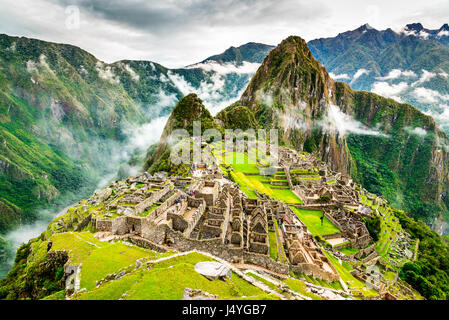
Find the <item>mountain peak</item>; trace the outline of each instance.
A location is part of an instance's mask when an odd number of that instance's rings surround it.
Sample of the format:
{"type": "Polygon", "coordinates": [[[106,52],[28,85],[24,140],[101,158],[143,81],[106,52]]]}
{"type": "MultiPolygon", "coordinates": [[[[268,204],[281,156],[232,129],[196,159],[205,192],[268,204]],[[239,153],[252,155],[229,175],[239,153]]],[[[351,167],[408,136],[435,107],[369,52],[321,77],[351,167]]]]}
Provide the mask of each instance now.
{"type": "Polygon", "coordinates": [[[374,28],[367,23],[361,26],[361,28],[364,28],[366,30],[375,30],[375,28],[374,28]]]}
{"type": "Polygon", "coordinates": [[[209,61],[215,61],[219,63],[232,63],[236,65],[240,65],[244,62],[257,63],[261,63],[265,57],[274,47],[274,46],[264,44],[260,43],[250,42],[237,47],[232,46],[227,49],[222,53],[217,55],[212,56],[202,61],[202,63],[209,61]]]}
{"type": "Polygon", "coordinates": [[[422,24],[420,23],[411,23],[413,24],[408,24],[406,25],[406,29],[410,31],[415,31],[419,32],[423,30],[424,28],[422,24]]]}
{"type": "Polygon", "coordinates": [[[294,105],[309,98],[317,101],[327,94],[326,84],[330,78],[326,71],[317,60],[315,60],[305,41],[301,38],[297,36],[290,36],[282,41],[276,48],[272,50],[254,76],[241,98],[241,102],[248,107],[255,107],[262,103],[260,95],[264,96],[266,94],[273,98],[272,103],[276,105],[294,105]],[[279,94],[279,92],[291,91],[292,95],[279,94]]]}
{"type": "Polygon", "coordinates": [[[221,129],[216,123],[210,113],[204,105],[202,101],[195,93],[191,93],[182,98],[176,105],[166,123],[158,145],[153,155],[146,159],[145,168],[153,172],[162,171],[166,171],[170,166],[167,167],[168,155],[167,151],[170,148],[169,143],[173,131],[177,129],[186,129],[191,136],[193,136],[193,126],[195,121],[199,121],[201,125],[201,133],[208,129],[221,129]]]}
{"type": "Polygon", "coordinates": [[[444,30],[449,31],[449,25],[447,23],[443,24],[443,25],[439,30],[439,31],[443,31],[444,30]]]}

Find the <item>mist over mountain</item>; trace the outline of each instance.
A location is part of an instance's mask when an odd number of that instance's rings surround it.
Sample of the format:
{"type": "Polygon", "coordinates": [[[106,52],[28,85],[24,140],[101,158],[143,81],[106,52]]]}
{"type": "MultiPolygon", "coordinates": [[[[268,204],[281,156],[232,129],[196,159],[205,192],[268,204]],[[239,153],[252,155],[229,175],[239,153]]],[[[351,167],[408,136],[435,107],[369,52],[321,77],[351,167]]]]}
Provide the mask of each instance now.
{"type": "Polygon", "coordinates": [[[77,47],[32,39],[0,35],[0,180],[0,232],[4,235],[16,225],[37,221],[41,208],[55,209],[36,225],[35,235],[57,211],[113,180],[142,171],[148,147],[157,142],[173,108],[184,95],[195,93],[217,122],[231,128],[246,128],[248,124],[281,128],[283,142],[296,148],[317,152],[336,169],[350,173],[371,191],[383,195],[396,205],[407,209],[412,216],[421,218],[443,233],[446,228],[447,202],[446,138],[432,120],[410,107],[369,94],[357,92],[331,79],[344,81],[356,89],[375,92],[402,102],[411,103],[434,118],[447,131],[449,50],[445,41],[447,25],[438,30],[426,30],[417,25],[409,25],[398,34],[390,29],[379,31],[367,25],[332,38],[313,40],[306,44],[294,37],[288,40],[301,45],[281,46],[269,57],[273,46],[255,43],[229,48],[224,52],[180,69],[169,69],[155,62],[125,60],[107,64],[77,47]],[[424,181],[433,182],[428,188],[424,181]],[[259,67],[264,60],[265,69],[259,67]]]}
{"type": "Polygon", "coordinates": [[[142,170],[146,149],[158,140],[170,112],[179,99],[191,92],[196,92],[204,101],[210,110],[217,112],[237,98],[271,47],[253,43],[236,48],[232,48],[220,55],[182,69],[171,70],[151,61],[133,61],[125,60],[107,64],[85,51],[70,45],[58,44],[22,37],[13,37],[2,34],[0,39],[0,234],[5,235],[7,231],[20,224],[33,222],[41,216],[47,217],[36,225],[36,235],[52,215],[39,215],[41,209],[57,211],[78,200],[117,177],[124,177],[142,170]],[[234,57],[227,54],[229,50],[233,51],[234,57]]]}
{"type": "Polygon", "coordinates": [[[334,80],[346,82],[356,90],[371,91],[398,101],[412,104],[427,114],[432,115],[445,131],[449,133],[449,75],[449,33],[447,23],[437,30],[425,29],[420,23],[406,25],[400,32],[396,32],[391,29],[377,30],[367,25],[362,26],[354,30],[341,33],[336,37],[311,40],[308,45],[313,54],[329,71],[334,80]]]}
{"type": "MultiPolygon", "coordinates": [[[[382,195],[396,206],[402,208],[412,216],[430,224],[442,218],[446,221],[449,214],[449,139],[432,118],[414,107],[369,92],[355,91],[343,82],[334,82],[324,67],[314,57],[304,41],[298,37],[290,37],[285,40],[267,56],[239,100],[233,107],[246,106],[253,114],[262,128],[279,128],[282,141],[292,148],[318,153],[321,159],[337,170],[350,174],[371,192],[382,195]]],[[[437,226],[440,232],[444,232],[447,224],[437,226]]]]}

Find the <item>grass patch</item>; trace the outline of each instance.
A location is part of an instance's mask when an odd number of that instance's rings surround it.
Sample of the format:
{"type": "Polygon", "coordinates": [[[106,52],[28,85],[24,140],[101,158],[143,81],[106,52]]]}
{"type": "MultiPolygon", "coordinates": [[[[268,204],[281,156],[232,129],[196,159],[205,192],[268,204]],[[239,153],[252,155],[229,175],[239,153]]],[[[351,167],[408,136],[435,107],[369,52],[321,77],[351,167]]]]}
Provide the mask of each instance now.
{"type": "Polygon", "coordinates": [[[338,249],[338,251],[339,251],[346,255],[346,256],[350,256],[358,253],[359,251],[358,249],[351,247],[347,247],[349,248],[338,249]]]}
{"type": "Polygon", "coordinates": [[[320,219],[323,215],[322,211],[314,210],[301,209],[291,206],[290,208],[307,227],[313,235],[325,235],[334,234],[340,232],[340,230],[326,217],[324,217],[323,226],[320,219]]]}
{"type": "Polygon", "coordinates": [[[203,276],[194,271],[194,265],[199,262],[213,260],[208,257],[197,253],[192,253],[184,256],[180,256],[151,265],[149,270],[141,269],[116,281],[109,282],[89,292],[80,294],[77,299],[111,299],[115,300],[121,297],[128,300],[180,300],[184,293],[184,288],[200,289],[212,294],[217,294],[219,299],[274,299],[275,297],[267,294],[262,290],[252,285],[233,272],[230,280],[209,280],[203,276]],[[125,292],[127,295],[122,297],[125,292]]]}

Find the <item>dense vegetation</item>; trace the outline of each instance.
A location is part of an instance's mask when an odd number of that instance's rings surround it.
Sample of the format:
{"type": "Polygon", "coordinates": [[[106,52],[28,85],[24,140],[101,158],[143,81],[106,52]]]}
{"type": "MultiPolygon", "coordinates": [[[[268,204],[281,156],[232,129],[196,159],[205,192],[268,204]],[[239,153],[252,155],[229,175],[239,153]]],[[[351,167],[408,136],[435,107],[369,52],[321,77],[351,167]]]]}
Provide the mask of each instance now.
{"type": "Polygon", "coordinates": [[[403,228],[413,236],[420,240],[419,245],[419,252],[417,261],[413,263],[408,263],[404,265],[401,271],[400,276],[428,299],[449,299],[449,247],[442,237],[429,229],[429,227],[420,222],[418,222],[407,216],[403,211],[395,210],[394,213],[398,217],[403,228]]]}
{"type": "Polygon", "coordinates": [[[370,234],[370,235],[376,243],[379,239],[379,235],[381,231],[381,220],[379,216],[374,216],[374,217],[370,219],[364,218],[363,221],[365,224],[370,234]]]}
{"type": "MultiPolygon", "coordinates": [[[[447,61],[449,57],[449,37],[433,37],[426,39],[401,33],[397,33],[390,29],[380,31],[366,26],[362,26],[354,30],[345,32],[336,37],[330,38],[323,38],[310,41],[308,45],[312,53],[328,70],[336,75],[348,75],[341,79],[352,86],[355,90],[371,91],[374,83],[378,81],[394,69],[413,71],[419,77],[423,69],[430,72],[448,71],[447,61]],[[357,71],[367,69],[366,73],[357,78],[353,78],[357,71]]],[[[403,101],[415,105],[423,110],[427,110],[432,104],[418,99],[413,93],[414,86],[411,86],[398,94],[403,101]]],[[[426,82],[425,87],[444,94],[449,90],[449,79],[438,75],[426,82]]],[[[415,77],[402,77],[398,79],[381,79],[391,84],[402,82],[410,83],[418,79],[415,77]]]]}
{"type": "Polygon", "coordinates": [[[337,82],[337,96],[344,101],[345,107],[351,111],[356,119],[373,127],[377,127],[384,135],[350,135],[347,140],[351,155],[356,164],[352,172],[354,177],[369,191],[383,196],[397,207],[402,208],[413,217],[429,223],[442,213],[447,218],[449,214],[447,203],[447,197],[439,197],[449,188],[448,167],[447,160],[440,161],[434,154],[441,153],[442,160],[449,158],[445,146],[449,145],[449,140],[431,117],[425,115],[410,105],[404,104],[366,92],[351,92],[345,84],[337,82]],[[424,133],[419,135],[412,132],[414,128],[425,128],[424,133]]]}

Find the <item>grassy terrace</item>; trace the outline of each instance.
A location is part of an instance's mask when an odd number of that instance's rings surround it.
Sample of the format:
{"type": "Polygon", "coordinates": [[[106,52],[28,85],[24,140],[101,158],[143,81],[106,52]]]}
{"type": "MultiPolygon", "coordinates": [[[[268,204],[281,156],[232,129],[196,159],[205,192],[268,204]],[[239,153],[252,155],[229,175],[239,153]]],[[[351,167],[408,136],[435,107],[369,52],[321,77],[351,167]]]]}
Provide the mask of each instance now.
{"type": "Polygon", "coordinates": [[[81,293],[76,296],[76,299],[99,300],[116,300],[121,298],[129,300],[180,300],[184,293],[184,288],[189,288],[200,289],[212,294],[217,294],[219,299],[276,299],[278,298],[267,294],[262,290],[252,285],[233,272],[231,279],[225,281],[219,280],[213,280],[211,281],[194,271],[194,265],[199,262],[204,261],[211,261],[212,259],[198,253],[192,253],[184,256],[180,256],[151,265],[148,269],[144,268],[140,268],[118,280],[108,282],[87,292],[81,293]]]}
{"type": "Polygon", "coordinates": [[[340,263],[334,256],[327,252],[323,251],[326,256],[335,268],[339,274],[342,280],[346,283],[348,287],[351,291],[360,292],[363,296],[367,297],[372,296],[377,296],[378,294],[376,290],[367,288],[365,283],[356,278],[349,273],[352,269],[348,263],[344,262],[340,263]]]}
{"type": "Polygon", "coordinates": [[[229,173],[233,180],[239,185],[241,189],[249,198],[256,199],[257,197],[254,190],[266,194],[274,199],[289,203],[302,203],[301,199],[292,192],[288,186],[287,180],[284,171],[277,171],[274,176],[263,176],[259,174],[259,168],[263,166],[261,159],[257,158],[257,162],[254,151],[250,150],[248,154],[240,152],[226,152],[220,148],[222,148],[222,144],[218,143],[211,144],[213,149],[212,152],[217,161],[222,164],[222,169],[224,169],[223,165],[232,167],[232,169],[229,173]],[[270,183],[272,181],[283,183],[285,185],[275,186],[270,183]]]}
{"type": "Polygon", "coordinates": [[[273,232],[270,231],[269,234],[270,256],[273,260],[278,261],[282,263],[286,263],[287,261],[287,257],[286,257],[284,249],[280,239],[279,228],[276,219],[274,219],[274,225],[275,231],[273,232]]]}
{"type": "Polygon", "coordinates": [[[312,293],[312,292],[307,292],[305,283],[299,280],[293,278],[289,278],[283,281],[290,289],[299,293],[305,296],[309,297],[313,300],[322,300],[322,298],[312,293]]]}
{"type": "Polygon", "coordinates": [[[317,210],[313,210],[301,209],[291,206],[290,208],[307,227],[310,232],[314,235],[325,235],[334,234],[340,232],[340,231],[328,218],[324,217],[323,225],[321,225],[321,221],[320,219],[323,215],[322,211],[317,210]]]}
{"type": "Polygon", "coordinates": [[[338,281],[331,283],[328,282],[324,280],[322,280],[308,276],[304,274],[301,274],[291,273],[291,276],[293,276],[297,278],[302,278],[308,282],[316,285],[326,287],[337,290],[343,290],[343,289],[339,281],[338,281]]]}
{"type": "MultiPolygon", "coordinates": [[[[403,230],[397,217],[392,213],[389,205],[374,205],[372,201],[368,199],[365,195],[361,195],[362,203],[372,208],[377,210],[382,214],[380,215],[381,221],[381,230],[379,235],[379,239],[376,243],[376,250],[381,257],[387,257],[392,250],[392,246],[398,233],[403,230]]],[[[406,261],[395,261],[401,266],[406,261]]],[[[394,265],[389,264],[390,267],[394,268],[394,265]]],[[[387,262],[389,261],[383,260],[387,262]]]]}
{"type": "Polygon", "coordinates": [[[82,264],[81,288],[92,289],[96,286],[96,281],[100,280],[107,275],[136,262],[136,260],[142,258],[156,259],[163,256],[169,255],[170,253],[162,254],[149,250],[134,246],[130,246],[119,242],[114,243],[102,242],[97,239],[90,232],[82,232],[80,233],[62,233],[53,235],[50,240],[53,241],[52,250],[64,250],[69,252],[70,260],[71,264],[82,264]],[[97,261],[101,261],[100,265],[97,261]]]}
{"type": "Polygon", "coordinates": [[[359,251],[358,249],[351,247],[347,247],[349,248],[338,249],[338,251],[339,251],[346,255],[346,256],[350,256],[358,253],[359,251]]]}

